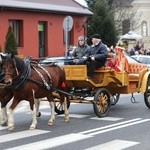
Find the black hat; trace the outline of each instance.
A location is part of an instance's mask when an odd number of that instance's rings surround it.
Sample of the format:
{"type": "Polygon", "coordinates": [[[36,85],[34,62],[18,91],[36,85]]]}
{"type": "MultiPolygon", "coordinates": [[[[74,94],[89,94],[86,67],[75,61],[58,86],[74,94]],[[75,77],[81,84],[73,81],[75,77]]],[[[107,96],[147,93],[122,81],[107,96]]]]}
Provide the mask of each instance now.
{"type": "Polygon", "coordinates": [[[101,39],[101,38],[100,34],[95,34],[91,36],[91,40],[93,38],[100,39],[101,39]]]}

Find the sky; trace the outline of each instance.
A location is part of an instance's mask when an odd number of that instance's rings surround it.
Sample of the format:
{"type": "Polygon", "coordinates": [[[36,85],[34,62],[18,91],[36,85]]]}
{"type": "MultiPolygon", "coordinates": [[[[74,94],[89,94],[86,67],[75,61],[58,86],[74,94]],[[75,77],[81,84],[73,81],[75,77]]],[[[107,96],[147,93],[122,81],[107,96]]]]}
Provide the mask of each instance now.
{"type": "Polygon", "coordinates": [[[87,2],[86,4],[85,0],[74,0],[77,2],[86,7],[87,7],[87,2]]]}

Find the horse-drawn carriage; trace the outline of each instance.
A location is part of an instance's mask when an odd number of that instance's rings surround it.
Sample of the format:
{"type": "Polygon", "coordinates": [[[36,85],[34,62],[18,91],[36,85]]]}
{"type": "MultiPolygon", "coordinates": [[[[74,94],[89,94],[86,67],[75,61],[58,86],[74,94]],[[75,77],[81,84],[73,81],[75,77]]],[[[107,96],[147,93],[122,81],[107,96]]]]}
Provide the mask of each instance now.
{"type": "MultiPolygon", "coordinates": [[[[87,69],[86,65],[68,65],[68,62],[71,62],[71,59],[67,58],[68,59],[60,57],[56,58],[50,58],[43,61],[41,62],[44,63],[55,62],[59,64],[64,68],[66,77],[66,83],[67,89],[66,87],[65,93],[68,99],[68,108],[70,104],[70,102],[77,103],[93,104],[95,114],[99,117],[103,117],[107,115],[109,112],[111,105],[115,105],[118,101],[120,96],[120,94],[132,94],[131,97],[131,101],[135,103],[135,97],[134,99],[133,93],[144,93],[144,100],[147,107],[150,108],[150,87],[149,89],[150,83],[150,73],[148,70],[147,66],[144,64],[139,63],[130,57],[126,55],[125,56],[129,63],[128,69],[129,67],[129,72],[124,71],[126,70],[119,71],[119,72],[114,69],[113,68],[108,66],[104,66],[94,71],[94,79],[91,80],[87,75],[87,69]]],[[[63,108],[59,102],[59,96],[56,95],[56,104],[55,111],[59,114],[64,113],[63,108]]]]}
{"type": "Polygon", "coordinates": [[[132,94],[132,101],[134,100],[133,93],[144,93],[144,100],[147,107],[150,108],[150,71],[148,71],[148,67],[146,65],[139,63],[127,56],[129,64],[128,65],[128,72],[124,69],[124,65],[121,65],[123,69],[118,71],[114,66],[104,66],[94,71],[94,79],[90,79],[87,74],[87,65],[73,65],[69,63],[73,60],[69,58],[48,58],[38,63],[34,61],[35,65],[33,62],[31,64],[29,60],[26,61],[16,57],[6,56],[3,66],[4,74],[4,79],[7,84],[10,88],[14,98],[9,110],[9,129],[11,130],[14,128],[13,111],[20,101],[25,99],[29,101],[33,120],[30,129],[35,129],[37,123],[36,116],[35,105],[34,107],[35,100],[43,97],[47,97],[51,107],[51,116],[48,122],[49,126],[53,124],[55,120],[54,107],[54,103],[52,99],[55,96],[55,110],[58,114],[65,113],[65,121],[68,122],[69,120],[69,114],[67,108],[69,108],[70,102],[78,103],[93,104],[95,113],[99,117],[104,117],[109,113],[111,105],[116,103],[119,99],[120,94],[132,94]],[[54,65],[52,65],[60,61],[61,67],[54,65]],[[64,86],[62,83],[65,81],[64,86]],[[63,80],[65,76],[66,80],[63,80]]]}

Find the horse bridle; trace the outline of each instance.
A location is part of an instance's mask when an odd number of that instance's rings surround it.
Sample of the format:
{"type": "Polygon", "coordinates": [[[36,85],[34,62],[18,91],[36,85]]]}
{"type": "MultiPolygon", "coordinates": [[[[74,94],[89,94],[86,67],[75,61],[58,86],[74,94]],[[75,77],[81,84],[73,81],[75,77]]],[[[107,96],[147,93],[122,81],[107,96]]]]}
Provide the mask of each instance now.
{"type": "Polygon", "coordinates": [[[13,62],[15,69],[17,77],[18,75],[19,77],[19,72],[17,68],[17,66],[15,58],[13,58],[13,62]]]}
{"type": "MultiPolygon", "coordinates": [[[[13,59],[13,65],[15,69],[16,74],[17,76],[16,77],[20,76],[19,75],[19,70],[18,72],[16,61],[14,57],[13,59]]],[[[4,74],[7,75],[9,75],[13,76],[14,74],[7,71],[6,70],[4,74]]]]}

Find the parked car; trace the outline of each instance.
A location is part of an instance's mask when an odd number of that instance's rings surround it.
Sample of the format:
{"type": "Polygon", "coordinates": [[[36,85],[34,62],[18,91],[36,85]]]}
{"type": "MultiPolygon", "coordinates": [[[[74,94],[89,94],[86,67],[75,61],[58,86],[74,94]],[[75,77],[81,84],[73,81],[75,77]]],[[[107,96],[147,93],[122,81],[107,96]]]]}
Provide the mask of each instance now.
{"type": "Polygon", "coordinates": [[[66,65],[73,64],[73,59],[71,57],[59,56],[57,57],[47,57],[43,60],[39,61],[40,64],[47,64],[54,63],[60,66],[66,65]]]}
{"type": "Polygon", "coordinates": [[[150,71],[150,56],[148,55],[132,55],[131,57],[138,61],[139,62],[147,65],[150,71]]]}
{"type": "MultiPolygon", "coordinates": [[[[73,63],[73,58],[72,57],[68,57],[67,55],[67,57],[63,56],[57,56],[55,57],[47,57],[43,59],[42,59],[38,62],[41,64],[45,64],[54,63],[60,65],[58,66],[68,65],[72,65],[73,63]]],[[[126,57],[129,63],[136,63],[140,61],[138,61],[127,54],[125,52],[125,57],[126,57]]]]}

